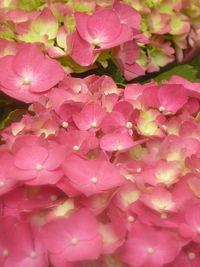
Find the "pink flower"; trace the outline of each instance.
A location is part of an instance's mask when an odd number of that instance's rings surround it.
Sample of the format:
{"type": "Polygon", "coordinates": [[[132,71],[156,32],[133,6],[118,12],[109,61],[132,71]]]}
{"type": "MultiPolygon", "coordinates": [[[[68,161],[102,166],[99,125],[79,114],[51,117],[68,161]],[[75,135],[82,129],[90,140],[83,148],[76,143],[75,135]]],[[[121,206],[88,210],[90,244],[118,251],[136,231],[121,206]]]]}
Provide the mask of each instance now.
{"type": "Polygon", "coordinates": [[[143,266],[146,267],[160,267],[167,263],[172,262],[178,254],[180,250],[180,243],[175,234],[171,232],[163,230],[156,230],[152,227],[147,226],[136,222],[129,235],[127,240],[122,248],[121,255],[121,259],[128,264],[133,267],[143,266]]]}
{"type": "Polygon", "coordinates": [[[13,156],[13,166],[9,172],[9,176],[17,180],[25,181],[29,184],[33,185],[50,184],[54,184],[63,176],[63,172],[60,167],[65,158],[65,151],[63,147],[55,143],[43,144],[43,145],[37,143],[33,144],[30,144],[26,146],[20,147],[14,151],[13,156]]]}
{"type": "Polygon", "coordinates": [[[10,266],[23,267],[29,266],[32,267],[36,267],[40,266],[42,267],[46,267],[48,264],[47,252],[40,239],[37,233],[35,233],[31,230],[29,225],[25,223],[20,222],[14,217],[5,217],[0,220],[0,227],[1,231],[0,238],[0,251],[1,249],[0,258],[0,262],[1,266],[12,267],[10,266]]]}
{"type": "Polygon", "coordinates": [[[94,132],[85,131],[73,130],[66,132],[64,130],[60,132],[57,140],[65,147],[67,152],[72,152],[83,155],[88,153],[89,151],[98,147],[98,140],[95,135],[94,132]]]}
{"type": "Polygon", "coordinates": [[[169,191],[162,187],[154,187],[150,193],[143,194],[141,197],[141,201],[147,205],[149,207],[161,213],[172,211],[175,211],[176,209],[176,204],[173,199],[172,196],[172,195],[169,191]]]}
{"type": "Polygon", "coordinates": [[[171,76],[171,78],[169,82],[167,81],[165,81],[165,84],[173,84],[171,85],[176,84],[181,85],[185,87],[189,96],[194,97],[199,99],[200,98],[200,94],[199,83],[191,82],[181,77],[177,76],[173,75],[175,76],[171,76]]]}
{"type": "Polygon", "coordinates": [[[131,129],[133,128],[133,123],[131,115],[132,115],[133,111],[134,111],[132,106],[129,102],[123,101],[119,102],[114,106],[114,107],[112,112],[108,113],[107,113],[102,122],[101,127],[102,131],[106,133],[114,131],[119,131],[128,132],[132,133],[131,129]]]}
{"type": "Polygon", "coordinates": [[[124,75],[127,80],[131,80],[137,77],[145,74],[145,72],[144,68],[139,65],[136,61],[139,58],[140,54],[140,49],[138,45],[133,41],[129,41],[125,43],[116,48],[115,51],[116,60],[120,69],[123,71],[124,75]]]}
{"type": "Polygon", "coordinates": [[[108,161],[97,159],[86,160],[74,155],[68,158],[67,159],[64,164],[64,168],[66,176],[68,177],[72,186],[81,191],[84,195],[88,196],[99,193],[102,193],[108,190],[119,186],[123,183],[123,179],[120,174],[118,168],[108,161]]]}
{"type": "Polygon", "coordinates": [[[56,263],[63,263],[93,259],[97,259],[101,253],[102,249],[102,238],[98,231],[98,225],[97,221],[95,217],[89,210],[85,209],[81,209],[73,213],[67,218],[60,218],[53,220],[49,223],[45,224],[42,230],[42,234],[45,245],[51,254],[52,261],[54,262],[55,266],[57,266],[56,263]]]}
{"type": "Polygon", "coordinates": [[[0,154],[0,166],[1,164],[0,173],[0,195],[4,194],[10,191],[16,187],[18,183],[16,180],[10,179],[8,178],[8,174],[12,159],[12,156],[8,153],[5,151],[1,151],[0,154]]]}
{"type": "Polygon", "coordinates": [[[125,151],[136,145],[133,140],[131,136],[127,133],[108,133],[103,136],[100,141],[100,148],[106,151],[125,151]]]}
{"type": "Polygon", "coordinates": [[[6,195],[4,199],[5,208],[9,212],[10,210],[10,214],[15,212],[16,211],[20,213],[25,212],[23,211],[29,212],[36,211],[40,209],[45,209],[50,208],[56,205],[59,198],[62,194],[59,189],[52,187],[48,186],[32,187],[25,186],[27,187],[19,187],[12,191],[7,194],[6,195]]]}
{"type": "Polygon", "coordinates": [[[103,238],[103,254],[111,254],[119,247],[120,247],[124,240],[125,239],[120,238],[120,237],[117,232],[114,228],[112,224],[113,223],[109,223],[103,224],[105,223],[100,223],[99,226],[99,230],[103,238]]]}
{"type": "Polygon", "coordinates": [[[28,44],[18,51],[16,55],[12,55],[6,56],[0,59],[0,63],[1,73],[0,82],[1,90],[10,96],[25,102],[30,103],[39,99],[40,95],[45,92],[49,90],[61,80],[62,80],[64,76],[64,72],[62,68],[59,63],[53,60],[47,58],[41,53],[35,45],[28,44]]]}
{"type": "Polygon", "coordinates": [[[76,24],[77,30],[74,35],[74,41],[71,55],[73,59],[81,65],[85,66],[89,65],[93,63],[96,57],[95,52],[96,52],[98,56],[98,52],[107,49],[117,46],[122,43],[123,43],[132,39],[133,35],[131,28],[125,24],[121,22],[119,17],[116,11],[110,7],[106,9],[101,9],[97,11],[91,16],[84,13],[79,12],[75,13],[76,24]]]}
{"type": "Polygon", "coordinates": [[[119,0],[115,0],[113,6],[117,13],[118,13],[120,20],[121,23],[125,24],[134,29],[138,29],[140,25],[141,21],[141,16],[134,8],[129,5],[121,3],[120,2],[119,0]]]}
{"type": "Polygon", "coordinates": [[[105,111],[98,102],[94,102],[92,103],[86,104],[83,108],[81,112],[73,115],[73,119],[77,127],[81,130],[87,130],[92,129],[93,131],[97,131],[100,127],[100,125],[104,117],[106,112],[105,111]]]}
{"type": "Polygon", "coordinates": [[[197,176],[199,177],[200,175],[200,154],[198,153],[199,154],[194,154],[187,158],[186,157],[185,163],[188,168],[197,176]]]}
{"type": "Polygon", "coordinates": [[[184,206],[185,214],[185,222],[183,222],[180,226],[179,230],[181,234],[183,237],[192,238],[194,241],[199,243],[200,241],[200,235],[199,237],[200,229],[200,203],[187,203],[186,211],[184,206]]]}
{"type": "Polygon", "coordinates": [[[192,242],[191,242],[187,245],[186,245],[178,256],[173,262],[166,265],[166,267],[172,267],[170,266],[177,267],[197,267],[199,266],[200,258],[200,250],[199,245],[192,242]]]}
{"type": "Polygon", "coordinates": [[[149,106],[153,106],[157,107],[160,111],[165,113],[169,112],[176,113],[179,109],[183,107],[183,105],[187,103],[187,99],[188,100],[186,91],[184,87],[180,85],[165,85],[160,87],[158,86],[150,87],[146,88],[143,92],[143,96],[147,105],[149,106]]]}

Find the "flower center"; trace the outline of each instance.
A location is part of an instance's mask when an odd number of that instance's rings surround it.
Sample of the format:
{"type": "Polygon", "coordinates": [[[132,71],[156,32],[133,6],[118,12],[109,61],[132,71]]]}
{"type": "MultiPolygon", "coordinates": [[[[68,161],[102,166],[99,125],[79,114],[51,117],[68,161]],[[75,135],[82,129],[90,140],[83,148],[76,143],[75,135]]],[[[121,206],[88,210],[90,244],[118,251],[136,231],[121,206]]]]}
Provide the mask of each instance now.
{"type": "Polygon", "coordinates": [[[51,201],[53,201],[57,200],[58,197],[55,195],[51,195],[50,198],[51,201]]]}
{"type": "Polygon", "coordinates": [[[32,251],[30,254],[31,259],[32,258],[36,258],[37,254],[35,251],[32,251]]]}
{"type": "Polygon", "coordinates": [[[154,253],[154,249],[152,247],[148,247],[150,248],[147,248],[147,253],[149,254],[153,254],[154,253]]]}
{"type": "Polygon", "coordinates": [[[69,123],[65,121],[64,122],[63,121],[61,125],[63,128],[67,128],[69,124],[67,124],[69,123]]]}
{"type": "Polygon", "coordinates": [[[137,168],[136,171],[137,173],[141,173],[142,169],[141,168],[137,168]]]}
{"type": "Polygon", "coordinates": [[[24,76],[22,83],[24,85],[29,85],[33,82],[32,81],[31,77],[27,77],[29,76],[25,77],[24,76]]]}
{"type": "Polygon", "coordinates": [[[119,151],[123,149],[124,148],[120,145],[119,144],[116,148],[117,151],[119,151]]]}
{"type": "Polygon", "coordinates": [[[0,187],[1,187],[5,186],[5,182],[1,181],[0,182],[0,187]]]}
{"type": "Polygon", "coordinates": [[[91,127],[94,128],[95,128],[97,127],[97,123],[95,121],[91,123],[91,127]]]}
{"type": "Polygon", "coordinates": [[[167,219],[168,217],[166,213],[163,213],[160,215],[161,219],[167,219]]]}
{"type": "Polygon", "coordinates": [[[71,241],[72,246],[73,245],[77,245],[78,241],[78,239],[76,238],[72,238],[71,241]]]}
{"type": "Polygon", "coordinates": [[[96,177],[92,177],[94,178],[91,178],[91,182],[95,184],[99,181],[98,180],[96,177]]]}
{"type": "Polygon", "coordinates": [[[2,255],[5,257],[7,257],[9,254],[8,250],[6,249],[5,248],[2,252],[2,255]]]}
{"type": "Polygon", "coordinates": [[[128,216],[127,220],[129,221],[127,222],[134,222],[135,220],[136,219],[132,216],[128,216]]]}
{"type": "Polygon", "coordinates": [[[35,168],[37,168],[35,169],[39,171],[43,169],[43,165],[41,164],[37,164],[35,168]]]}
{"type": "Polygon", "coordinates": [[[92,42],[93,48],[97,48],[96,49],[100,48],[100,41],[98,39],[94,39],[92,42]]]}
{"type": "Polygon", "coordinates": [[[74,151],[78,151],[79,150],[79,146],[75,145],[74,144],[73,149],[74,151]]]}
{"type": "Polygon", "coordinates": [[[126,128],[131,129],[133,126],[132,122],[128,121],[126,124],[126,128]]]}
{"type": "Polygon", "coordinates": [[[158,108],[160,112],[162,112],[166,109],[162,106],[161,106],[158,108]]]}
{"type": "Polygon", "coordinates": [[[188,257],[190,260],[194,260],[196,258],[196,254],[194,252],[190,252],[188,253],[188,257]]]}

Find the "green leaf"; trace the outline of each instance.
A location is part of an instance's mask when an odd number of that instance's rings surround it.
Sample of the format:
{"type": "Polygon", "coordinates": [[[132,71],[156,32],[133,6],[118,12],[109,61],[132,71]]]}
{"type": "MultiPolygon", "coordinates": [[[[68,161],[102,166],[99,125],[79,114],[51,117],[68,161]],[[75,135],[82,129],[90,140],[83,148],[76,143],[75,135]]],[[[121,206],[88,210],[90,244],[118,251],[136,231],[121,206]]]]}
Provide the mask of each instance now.
{"type": "Polygon", "coordinates": [[[174,75],[179,76],[188,80],[192,82],[200,82],[200,78],[197,77],[198,71],[195,67],[187,64],[183,65],[180,65],[173,68],[167,71],[162,73],[154,78],[152,79],[157,82],[161,85],[163,80],[170,80],[170,77],[174,75]]]}
{"type": "Polygon", "coordinates": [[[117,66],[112,60],[108,60],[108,66],[105,68],[99,68],[99,69],[95,71],[97,75],[105,75],[109,76],[118,84],[123,84],[125,80],[123,76],[123,74],[119,68],[117,66]]]}
{"type": "Polygon", "coordinates": [[[10,111],[5,109],[4,112],[3,116],[1,116],[0,125],[0,130],[1,130],[10,125],[11,123],[19,121],[25,113],[27,111],[24,109],[18,109],[8,112],[10,111]]]}
{"type": "Polygon", "coordinates": [[[196,56],[195,57],[190,64],[191,65],[197,70],[197,77],[200,78],[200,53],[196,56]]]}
{"type": "MultiPolygon", "coordinates": [[[[98,61],[95,69],[95,65],[94,68],[84,72],[80,73],[75,72],[71,74],[73,78],[74,77],[83,78],[93,74],[100,75],[98,76],[106,75],[111,77],[117,84],[121,86],[125,86],[124,84],[125,80],[123,76],[123,74],[114,62],[110,59],[108,59],[108,64],[106,68],[102,66],[98,61]]],[[[78,65],[80,69],[80,67],[78,64],[77,67],[78,65]]]]}

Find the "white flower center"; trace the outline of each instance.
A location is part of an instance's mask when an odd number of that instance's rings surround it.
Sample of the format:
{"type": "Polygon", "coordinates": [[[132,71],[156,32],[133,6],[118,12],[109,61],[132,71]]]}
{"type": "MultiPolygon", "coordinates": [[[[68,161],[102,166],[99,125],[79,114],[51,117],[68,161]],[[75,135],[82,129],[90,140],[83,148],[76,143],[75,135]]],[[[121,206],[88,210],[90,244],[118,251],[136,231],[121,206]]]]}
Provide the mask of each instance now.
{"type": "Polygon", "coordinates": [[[188,253],[188,257],[190,260],[194,260],[196,258],[196,254],[194,252],[190,252],[188,253]]]}
{"type": "Polygon", "coordinates": [[[29,76],[25,76],[22,81],[22,84],[25,85],[30,85],[32,82],[32,78],[29,76]]]}
{"type": "Polygon", "coordinates": [[[69,124],[67,124],[69,123],[65,121],[64,122],[63,121],[61,125],[63,128],[67,128],[69,124]]]}
{"type": "Polygon", "coordinates": [[[5,248],[2,252],[2,255],[5,257],[7,257],[9,254],[8,250],[6,249],[5,248]]]}
{"type": "Polygon", "coordinates": [[[53,201],[57,200],[57,196],[55,195],[51,195],[50,198],[51,201],[53,201]]]}
{"type": "Polygon", "coordinates": [[[35,169],[39,171],[43,169],[43,165],[41,164],[37,164],[35,168],[37,168],[35,169]]]}
{"type": "Polygon", "coordinates": [[[129,221],[127,222],[134,222],[135,220],[136,219],[132,216],[128,216],[127,220],[129,221]]]}
{"type": "Polygon", "coordinates": [[[71,241],[72,246],[73,245],[77,245],[78,241],[78,239],[76,238],[72,238],[71,241]]]}
{"type": "Polygon", "coordinates": [[[91,182],[95,184],[99,181],[98,180],[96,177],[92,177],[94,178],[91,178],[91,182]]]}
{"type": "Polygon", "coordinates": [[[119,144],[116,148],[117,151],[119,151],[123,149],[124,148],[120,145],[119,144]]]}
{"type": "Polygon", "coordinates": [[[1,187],[5,186],[5,182],[1,181],[0,182],[0,187],[1,187]]]}
{"type": "Polygon", "coordinates": [[[154,249],[152,247],[148,247],[150,248],[147,248],[147,253],[149,254],[153,254],[154,253],[154,249]]]}
{"type": "Polygon", "coordinates": [[[142,169],[141,168],[137,168],[136,171],[137,173],[141,173],[142,169]]]}
{"type": "Polygon", "coordinates": [[[31,259],[32,258],[36,258],[37,254],[35,251],[32,251],[30,254],[31,259]]]}
{"type": "Polygon", "coordinates": [[[80,149],[79,146],[75,145],[74,144],[73,149],[74,151],[78,151],[80,149]]]}
{"type": "Polygon", "coordinates": [[[168,217],[169,216],[165,213],[163,213],[160,215],[161,219],[167,219],[168,217]]]}
{"type": "Polygon", "coordinates": [[[133,126],[132,122],[128,121],[126,124],[126,128],[131,129],[133,126]]]}
{"type": "Polygon", "coordinates": [[[162,112],[166,109],[162,106],[161,106],[158,108],[160,112],[162,112]]]}
{"type": "Polygon", "coordinates": [[[95,128],[97,127],[97,123],[95,121],[91,123],[91,127],[94,128],[95,128]]]}

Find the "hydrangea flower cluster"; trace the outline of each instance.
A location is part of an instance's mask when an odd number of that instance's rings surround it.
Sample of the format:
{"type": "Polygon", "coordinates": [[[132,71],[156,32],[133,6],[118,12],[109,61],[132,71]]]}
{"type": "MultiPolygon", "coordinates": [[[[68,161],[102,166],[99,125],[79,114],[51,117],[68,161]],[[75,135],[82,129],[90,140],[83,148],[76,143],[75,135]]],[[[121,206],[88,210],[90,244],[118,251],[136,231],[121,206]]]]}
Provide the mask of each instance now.
{"type": "Polygon", "coordinates": [[[0,267],[188,267],[200,267],[200,111],[200,83],[192,82],[175,75],[161,84],[154,81],[143,84],[130,83],[124,84],[117,83],[108,75],[91,74],[82,79],[79,73],[96,68],[100,64],[105,68],[111,58],[121,69],[127,81],[146,73],[157,70],[175,59],[187,61],[198,51],[200,6],[199,1],[191,0],[122,0],[71,0],[67,1],[41,0],[0,0],[0,87],[2,102],[11,101],[24,107],[23,116],[14,118],[12,123],[1,126],[0,155],[0,267]]]}
{"type": "Polygon", "coordinates": [[[0,48],[0,56],[4,56],[8,54],[15,54],[18,44],[22,42],[39,43],[42,48],[49,56],[60,60],[68,73],[85,71],[96,67],[96,62],[104,67],[108,67],[108,62],[111,58],[118,65],[127,80],[133,79],[148,72],[158,71],[162,67],[175,60],[182,62],[186,62],[192,58],[199,50],[200,36],[200,4],[198,0],[121,0],[65,0],[36,0],[32,1],[24,0],[0,0],[0,13],[1,29],[0,36],[2,44],[0,48]]]}
{"type": "Polygon", "coordinates": [[[34,44],[22,44],[15,55],[8,55],[0,59],[0,85],[3,92],[17,99],[31,104],[21,120],[13,123],[1,132],[2,144],[0,148],[0,185],[1,203],[0,207],[2,216],[0,220],[0,266],[5,267],[17,266],[46,267],[50,265],[57,267],[114,267],[141,267],[198,266],[200,262],[200,167],[200,137],[199,114],[200,84],[191,82],[174,75],[170,81],[163,81],[162,87],[153,81],[144,85],[130,84],[124,88],[120,87],[108,76],[91,75],[83,79],[68,76],[57,61],[48,57],[34,44]]]}

